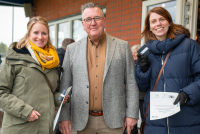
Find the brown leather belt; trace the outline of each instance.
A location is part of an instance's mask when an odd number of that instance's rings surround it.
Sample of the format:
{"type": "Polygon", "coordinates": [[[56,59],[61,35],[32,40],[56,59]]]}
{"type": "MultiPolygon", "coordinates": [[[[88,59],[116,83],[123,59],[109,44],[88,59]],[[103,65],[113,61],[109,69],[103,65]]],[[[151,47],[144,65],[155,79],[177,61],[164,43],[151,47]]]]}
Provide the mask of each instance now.
{"type": "Polygon", "coordinates": [[[95,116],[102,116],[103,115],[103,111],[96,111],[90,110],[89,113],[90,115],[95,116]]]}

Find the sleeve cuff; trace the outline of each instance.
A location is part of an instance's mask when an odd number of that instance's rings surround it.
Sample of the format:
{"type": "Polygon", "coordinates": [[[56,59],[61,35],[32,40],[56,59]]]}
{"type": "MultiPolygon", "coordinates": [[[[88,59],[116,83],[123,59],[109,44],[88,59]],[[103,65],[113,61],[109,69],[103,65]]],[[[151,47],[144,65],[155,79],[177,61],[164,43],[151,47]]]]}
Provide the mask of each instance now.
{"type": "Polygon", "coordinates": [[[27,104],[25,104],[24,110],[23,108],[21,115],[23,116],[21,118],[24,120],[28,121],[30,115],[33,109],[34,108],[27,104]]]}

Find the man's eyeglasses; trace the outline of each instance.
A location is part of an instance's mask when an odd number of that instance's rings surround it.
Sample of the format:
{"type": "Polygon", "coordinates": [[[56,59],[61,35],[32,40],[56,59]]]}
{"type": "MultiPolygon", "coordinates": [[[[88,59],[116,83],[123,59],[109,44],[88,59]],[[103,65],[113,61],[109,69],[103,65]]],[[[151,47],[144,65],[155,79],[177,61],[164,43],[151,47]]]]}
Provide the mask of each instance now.
{"type": "Polygon", "coordinates": [[[87,18],[83,20],[88,24],[91,24],[92,20],[94,19],[95,22],[98,22],[102,20],[103,19],[105,18],[98,16],[97,16],[93,18],[87,18]]]}

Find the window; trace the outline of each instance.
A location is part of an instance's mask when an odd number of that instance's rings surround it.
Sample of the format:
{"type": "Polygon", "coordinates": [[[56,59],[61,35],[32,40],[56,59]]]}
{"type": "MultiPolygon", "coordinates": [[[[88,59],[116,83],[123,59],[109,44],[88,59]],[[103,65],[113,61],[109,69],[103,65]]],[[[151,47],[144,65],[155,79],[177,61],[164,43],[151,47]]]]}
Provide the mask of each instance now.
{"type": "Polygon", "coordinates": [[[50,37],[52,44],[55,44],[55,27],[53,26],[49,26],[49,28],[50,32],[49,30],[50,37]]]}
{"type": "Polygon", "coordinates": [[[64,22],[66,23],[62,23],[58,24],[58,41],[57,45],[58,43],[58,48],[61,48],[62,46],[62,41],[66,38],[70,38],[70,32],[69,34],[70,31],[69,26],[69,22],[64,22]]]}
{"type": "Polygon", "coordinates": [[[73,23],[73,38],[75,41],[79,40],[84,37],[88,35],[87,34],[83,29],[82,23],[81,19],[77,19],[79,20],[74,20],[73,23]]]}
{"type": "Polygon", "coordinates": [[[82,33],[82,31],[80,32],[81,29],[83,30],[83,28],[81,28],[80,27],[80,23],[82,27],[81,20],[81,15],[76,15],[78,16],[69,17],[61,20],[50,22],[49,21],[50,31],[50,37],[52,41],[52,45],[56,47],[56,48],[60,48],[62,46],[62,42],[64,38],[72,38],[76,41],[80,38],[76,37],[79,36],[77,32],[78,32],[82,33]],[[75,29],[73,32],[73,27],[75,27],[75,29]],[[73,22],[74,20],[75,22],[75,23],[73,22]],[[78,21],[75,20],[80,20],[78,21]]]}
{"type": "Polygon", "coordinates": [[[4,6],[0,6],[0,19],[1,17],[0,26],[0,43],[2,42],[8,46],[13,42],[17,42],[23,37],[24,37],[27,31],[27,24],[29,20],[29,17],[25,17],[25,15],[24,8],[22,7],[4,6]]]}

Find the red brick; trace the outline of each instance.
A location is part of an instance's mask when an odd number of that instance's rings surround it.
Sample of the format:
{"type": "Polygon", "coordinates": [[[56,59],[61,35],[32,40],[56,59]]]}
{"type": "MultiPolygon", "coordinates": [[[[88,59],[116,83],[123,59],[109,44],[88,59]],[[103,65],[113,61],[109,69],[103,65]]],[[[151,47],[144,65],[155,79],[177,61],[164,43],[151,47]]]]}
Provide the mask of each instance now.
{"type": "Polygon", "coordinates": [[[74,13],[74,11],[72,10],[68,11],[65,12],[66,15],[70,15],[74,13]]]}
{"type": "Polygon", "coordinates": [[[113,32],[120,31],[121,31],[121,27],[114,27],[113,30],[113,32]]]}
{"type": "Polygon", "coordinates": [[[71,4],[67,4],[69,5],[65,7],[69,7],[67,8],[72,7],[74,6],[74,3],[69,3],[71,4]]]}
{"type": "Polygon", "coordinates": [[[108,23],[107,22],[106,27],[111,28],[113,27],[113,23],[108,23]]]}
{"type": "Polygon", "coordinates": [[[135,30],[131,30],[131,34],[140,34],[141,30],[140,32],[140,29],[133,29],[135,30]]]}
{"type": "Polygon", "coordinates": [[[113,31],[112,28],[106,28],[106,32],[109,33],[113,31]]]}
{"type": "Polygon", "coordinates": [[[106,9],[113,8],[113,5],[115,4],[111,3],[106,5],[106,9]]]}
{"type": "Polygon", "coordinates": [[[122,31],[121,34],[122,36],[126,35],[130,35],[130,30],[126,30],[128,31],[122,31]]]}
{"type": "Polygon", "coordinates": [[[141,18],[140,17],[138,18],[131,19],[131,23],[141,23],[141,18]]]}
{"type": "Polygon", "coordinates": [[[131,18],[131,15],[129,14],[125,15],[123,15],[122,18],[122,20],[126,20],[131,18]]]}
{"type": "Polygon", "coordinates": [[[122,11],[122,15],[131,14],[132,13],[131,9],[127,9],[127,10],[122,11]]]}
{"type": "Polygon", "coordinates": [[[114,32],[110,35],[113,35],[115,37],[119,37],[120,36],[120,32],[114,32]]]}
{"type": "Polygon", "coordinates": [[[113,3],[114,0],[107,0],[106,3],[107,4],[113,3]]]}
{"type": "Polygon", "coordinates": [[[123,0],[113,0],[113,4],[115,2],[121,1],[123,0]]]}
{"type": "Polygon", "coordinates": [[[113,8],[109,8],[111,9],[106,9],[106,13],[112,13],[114,11],[113,8]]]}
{"type": "Polygon", "coordinates": [[[113,27],[121,26],[121,21],[117,22],[114,22],[112,26],[113,27]]]}
{"type": "Polygon", "coordinates": [[[140,34],[134,34],[136,35],[131,35],[130,39],[133,40],[141,39],[140,38],[140,34]]]}
{"type": "Polygon", "coordinates": [[[141,12],[142,11],[142,7],[134,7],[136,8],[132,8],[132,13],[137,12],[141,12]]]}
{"type": "Polygon", "coordinates": [[[74,9],[73,13],[76,14],[74,13],[79,13],[80,11],[80,9],[74,9]]]}
{"type": "Polygon", "coordinates": [[[119,1],[114,3],[114,7],[121,6],[122,5],[122,1],[119,1]]]}
{"type": "Polygon", "coordinates": [[[129,41],[129,45],[136,45],[140,44],[140,40],[135,40],[133,41],[129,41]]]}
{"type": "Polygon", "coordinates": [[[99,3],[100,6],[105,6],[106,4],[106,2],[104,1],[100,2],[99,3]]]}
{"type": "Polygon", "coordinates": [[[123,4],[130,4],[132,1],[133,0],[123,0],[123,4]]]}
{"type": "Polygon", "coordinates": [[[114,17],[114,13],[111,13],[107,14],[106,12],[106,19],[109,19],[114,17]]]}
{"type": "Polygon", "coordinates": [[[132,3],[132,7],[142,6],[142,1],[137,1],[139,2],[134,2],[132,3]]]}
{"type": "Polygon", "coordinates": [[[127,25],[131,23],[131,21],[129,20],[124,20],[126,21],[122,21],[122,25],[127,25]]]}
{"type": "Polygon", "coordinates": [[[110,18],[106,19],[106,23],[110,23],[113,22],[113,19],[108,19],[110,18]]]}
{"type": "Polygon", "coordinates": [[[124,40],[128,41],[130,38],[130,36],[128,35],[126,36],[121,36],[121,39],[124,40]]]}
{"type": "Polygon", "coordinates": [[[130,30],[131,28],[131,26],[129,25],[123,25],[122,28],[122,30],[130,30]]]}
{"type": "Polygon", "coordinates": [[[133,24],[131,25],[131,29],[136,29],[141,28],[141,23],[136,23],[138,24],[133,24]]]}
{"type": "Polygon", "coordinates": [[[121,8],[123,7],[119,6],[114,8],[114,12],[121,11],[123,9],[121,8]]]}
{"type": "Polygon", "coordinates": [[[137,13],[135,13],[130,16],[133,18],[135,18],[142,17],[141,12],[137,13]]]}
{"type": "Polygon", "coordinates": [[[121,16],[117,17],[116,16],[113,20],[114,22],[121,21],[121,19],[122,21],[121,16]]]}
{"type": "Polygon", "coordinates": [[[123,5],[122,9],[124,10],[127,9],[131,8],[131,4],[125,4],[127,5],[123,5]]]}
{"type": "Polygon", "coordinates": [[[119,12],[114,12],[114,16],[113,17],[121,16],[122,15],[121,11],[119,12]]]}

